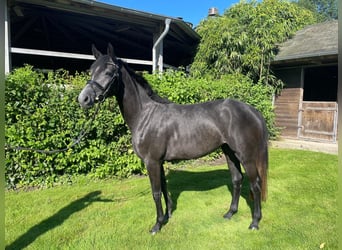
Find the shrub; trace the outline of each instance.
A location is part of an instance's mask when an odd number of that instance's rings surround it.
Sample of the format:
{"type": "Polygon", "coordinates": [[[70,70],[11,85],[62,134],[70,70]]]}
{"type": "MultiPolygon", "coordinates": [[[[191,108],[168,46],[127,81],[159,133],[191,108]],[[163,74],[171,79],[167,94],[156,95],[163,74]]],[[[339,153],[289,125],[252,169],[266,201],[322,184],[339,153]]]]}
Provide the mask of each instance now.
{"type": "Polygon", "coordinates": [[[277,137],[277,130],[274,123],[275,116],[272,104],[272,96],[274,91],[272,87],[259,84],[255,84],[247,77],[241,74],[228,74],[219,79],[214,79],[210,77],[195,78],[187,76],[183,71],[173,71],[171,70],[164,73],[162,76],[145,74],[145,76],[160,96],[169,98],[173,102],[186,104],[187,103],[195,103],[218,99],[229,98],[235,99],[252,105],[262,113],[265,119],[271,138],[277,137]]]}
{"type": "MultiPolygon", "coordinates": [[[[6,104],[5,108],[6,114],[5,135],[6,145],[48,150],[65,148],[72,144],[74,139],[78,137],[80,131],[92,115],[92,111],[86,112],[79,107],[76,98],[81,89],[80,83],[85,83],[88,76],[84,74],[69,75],[67,71],[62,70],[44,75],[33,70],[32,65],[14,70],[6,79],[6,104]]],[[[115,100],[111,99],[103,104],[96,118],[90,127],[87,135],[78,145],[67,151],[56,154],[43,154],[32,151],[7,150],[5,154],[6,158],[6,166],[5,170],[6,182],[8,187],[27,185],[51,185],[59,180],[60,175],[91,174],[97,177],[105,177],[111,175],[125,177],[135,173],[140,173],[144,171],[138,159],[131,150],[129,134],[116,106],[115,100]]]]}
{"type": "MultiPolygon", "coordinates": [[[[48,186],[66,179],[59,177],[83,174],[89,174],[96,178],[105,178],[110,176],[127,177],[133,174],[147,174],[144,166],[132,150],[131,135],[124,122],[115,99],[110,97],[102,105],[94,121],[90,125],[89,120],[95,110],[85,111],[79,107],[76,98],[89,76],[83,73],[72,76],[65,70],[61,70],[44,74],[33,70],[32,66],[26,66],[15,70],[6,79],[6,103],[5,110],[6,114],[5,135],[6,144],[10,146],[18,146],[48,150],[65,148],[73,144],[85,124],[89,125],[88,132],[83,140],[74,147],[66,151],[55,154],[43,154],[33,151],[5,150],[6,162],[5,173],[7,186],[12,187],[33,185],[38,186],[48,186]]],[[[146,78],[160,95],[178,103],[194,103],[221,98],[231,97],[249,103],[261,111],[266,119],[269,130],[275,132],[273,124],[274,116],[271,101],[272,90],[268,87],[252,84],[248,78],[241,75],[228,75],[219,80],[213,80],[209,78],[201,78],[197,79],[187,76],[183,71],[168,71],[161,76],[145,74],[146,78]]]]}

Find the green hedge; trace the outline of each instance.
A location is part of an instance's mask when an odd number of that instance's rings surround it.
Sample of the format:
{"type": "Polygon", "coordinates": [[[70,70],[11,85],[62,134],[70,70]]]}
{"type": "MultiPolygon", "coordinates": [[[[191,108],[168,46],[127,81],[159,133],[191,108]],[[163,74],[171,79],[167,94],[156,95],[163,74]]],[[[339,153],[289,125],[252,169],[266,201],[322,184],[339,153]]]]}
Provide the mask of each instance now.
{"type": "MultiPolygon", "coordinates": [[[[92,115],[93,110],[86,113],[79,105],[75,99],[88,78],[84,73],[71,76],[64,70],[53,73],[45,74],[35,72],[30,65],[16,70],[9,75],[6,80],[6,113],[5,136],[7,145],[28,147],[48,150],[67,147],[77,138],[82,128],[92,115]]],[[[103,104],[87,135],[80,144],[68,151],[56,154],[45,154],[29,151],[22,151],[6,150],[6,167],[5,172],[7,187],[30,185],[51,185],[62,180],[59,176],[71,176],[77,174],[91,174],[96,177],[104,178],[110,175],[121,177],[126,177],[136,173],[144,172],[139,160],[133,153],[130,143],[130,137],[113,97],[103,104]]]]}
{"type": "MultiPolygon", "coordinates": [[[[5,132],[6,144],[12,146],[20,146],[48,150],[67,147],[72,144],[84,125],[88,122],[95,109],[87,111],[80,108],[76,98],[89,76],[84,74],[69,75],[67,71],[62,70],[45,74],[36,72],[30,65],[14,70],[6,79],[6,104],[5,108],[6,116],[5,132]]],[[[117,105],[115,98],[109,98],[103,103],[95,120],[91,125],[88,133],[81,143],[68,151],[56,154],[43,154],[31,151],[5,150],[6,166],[5,171],[6,183],[8,187],[29,186],[47,186],[66,181],[70,177],[79,174],[89,174],[97,178],[105,178],[110,176],[127,177],[136,174],[145,174],[146,170],[132,150],[130,133],[125,125],[117,105]]],[[[195,79],[188,77],[182,72],[167,71],[163,76],[144,74],[153,87],[160,95],[178,103],[195,103],[210,100],[229,97],[241,100],[251,104],[258,108],[265,117],[271,134],[275,135],[274,120],[274,115],[271,105],[272,90],[260,85],[253,85],[249,79],[241,75],[229,75],[220,80],[200,79],[195,79]]]]}
{"type": "Polygon", "coordinates": [[[259,84],[254,84],[251,79],[241,74],[234,74],[226,75],[220,79],[212,79],[208,77],[198,78],[188,77],[183,71],[168,71],[163,74],[163,76],[146,74],[145,77],[153,87],[161,96],[166,97],[173,102],[185,104],[190,103],[195,103],[218,99],[225,98],[230,98],[242,101],[251,105],[258,109],[263,115],[266,121],[270,136],[272,138],[276,137],[278,132],[274,124],[275,116],[272,104],[272,97],[274,90],[272,87],[259,84]]]}

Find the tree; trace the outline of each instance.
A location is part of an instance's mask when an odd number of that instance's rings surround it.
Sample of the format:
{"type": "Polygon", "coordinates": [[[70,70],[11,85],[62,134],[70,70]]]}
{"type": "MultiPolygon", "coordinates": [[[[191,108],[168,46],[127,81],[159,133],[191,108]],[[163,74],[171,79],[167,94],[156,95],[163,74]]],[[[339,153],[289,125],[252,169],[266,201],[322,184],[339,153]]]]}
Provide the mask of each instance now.
{"type": "Polygon", "coordinates": [[[277,51],[277,44],[282,42],[304,26],[316,22],[316,18],[312,12],[299,6],[294,3],[287,2],[280,0],[265,0],[259,3],[255,1],[247,2],[243,1],[226,10],[223,16],[219,17],[209,18],[201,22],[197,30],[202,39],[190,71],[196,76],[200,76],[208,74],[218,78],[226,74],[238,72],[248,76],[256,83],[261,83],[273,85],[277,85],[280,83],[270,72],[270,63],[277,51]]]}
{"type": "Polygon", "coordinates": [[[318,18],[320,21],[324,21],[338,18],[338,7],[337,0],[297,0],[296,3],[300,6],[305,8],[317,14],[318,18]]]}

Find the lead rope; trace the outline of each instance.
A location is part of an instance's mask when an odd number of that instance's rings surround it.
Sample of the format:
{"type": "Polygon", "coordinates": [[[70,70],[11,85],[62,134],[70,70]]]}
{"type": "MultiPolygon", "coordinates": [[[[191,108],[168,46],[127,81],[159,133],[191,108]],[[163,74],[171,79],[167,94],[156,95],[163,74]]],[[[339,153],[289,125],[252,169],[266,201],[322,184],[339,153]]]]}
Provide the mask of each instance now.
{"type": "Polygon", "coordinates": [[[81,142],[81,141],[88,132],[89,129],[92,123],[95,119],[97,115],[100,108],[100,103],[98,103],[96,107],[95,111],[89,122],[85,122],[83,127],[79,134],[79,136],[73,140],[73,143],[67,147],[60,149],[46,150],[31,148],[26,147],[16,146],[5,145],[5,151],[10,151],[8,150],[17,151],[33,151],[38,153],[47,154],[53,154],[63,152],[68,150],[74,147],[81,142]]]}

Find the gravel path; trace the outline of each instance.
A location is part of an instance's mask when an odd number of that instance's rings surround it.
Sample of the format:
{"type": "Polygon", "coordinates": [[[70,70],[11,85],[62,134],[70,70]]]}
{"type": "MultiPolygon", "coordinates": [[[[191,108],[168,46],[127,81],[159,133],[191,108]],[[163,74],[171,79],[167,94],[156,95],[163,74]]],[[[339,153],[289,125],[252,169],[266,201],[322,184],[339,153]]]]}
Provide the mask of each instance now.
{"type": "Polygon", "coordinates": [[[270,142],[270,147],[279,148],[300,149],[318,152],[321,152],[338,155],[338,143],[326,142],[320,142],[304,140],[299,140],[284,138],[280,138],[279,140],[270,142]]]}

